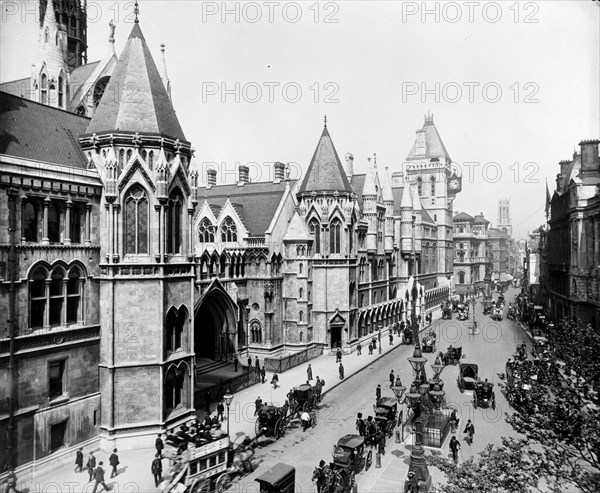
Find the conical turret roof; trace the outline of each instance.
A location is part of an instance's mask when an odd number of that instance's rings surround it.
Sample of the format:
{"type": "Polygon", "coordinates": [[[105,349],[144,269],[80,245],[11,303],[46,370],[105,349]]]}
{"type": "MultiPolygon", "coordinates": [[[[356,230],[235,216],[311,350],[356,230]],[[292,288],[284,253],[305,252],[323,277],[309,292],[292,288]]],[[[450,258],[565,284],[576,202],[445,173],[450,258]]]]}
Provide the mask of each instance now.
{"type": "Polygon", "coordinates": [[[368,163],[363,186],[362,195],[363,197],[368,196],[377,196],[377,190],[375,178],[375,172],[372,165],[370,161],[368,163]]]}
{"type": "Polygon", "coordinates": [[[286,232],[282,239],[285,241],[309,241],[313,239],[308,230],[305,223],[300,216],[296,210],[289,224],[286,232]]]}
{"type": "Polygon", "coordinates": [[[307,171],[299,189],[299,193],[314,192],[333,191],[352,193],[352,189],[331,138],[326,125],[325,126],[307,171]]]}
{"type": "Polygon", "coordinates": [[[391,183],[387,168],[379,168],[378,173],[380,180],[381,187],[383,200],[385,202],[393,202],[394,198],[392,190],[391,183]]]}
{"type": "Polygon", "coordinates": [[[417,131],[417,137],[406,160],[434,159],[432,158],[445,159],[451,163],[451,159],[433,121],[433,115],[427,115],[424,124],[421,130],[417,131]]]}
{"type": "Polygon", "coordinates": [[[122,54],[98,107],[87,129],[87,133],[101,133],[109,131],[126,131],[150,134],[158,134],[177,139],[186,140],[158,69],[151,55],[138,22],[135,22],[122,54]]]}

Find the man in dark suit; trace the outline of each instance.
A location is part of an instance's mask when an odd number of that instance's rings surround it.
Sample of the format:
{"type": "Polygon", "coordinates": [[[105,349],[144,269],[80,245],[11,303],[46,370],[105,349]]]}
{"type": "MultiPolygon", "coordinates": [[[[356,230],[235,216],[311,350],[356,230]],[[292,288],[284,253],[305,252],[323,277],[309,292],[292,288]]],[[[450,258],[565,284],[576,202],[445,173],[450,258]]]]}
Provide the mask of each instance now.
{"type": "Polygon", "coordinates": [[[76,464],[75,472],[82,472],[83,464],[83,455],[82,448],[79,448],[76,453],[76,460],[75,464],[76,464]]]}
{"type": "Polygon", "coordinates": [[[93,451],[91,451],[86,465],[89,475],[89,479],[90,483],[93,479],[94,475],[94,470],[96,466],[96,459],[94,455],[93,456],[93,451]]]}
{"type": "Polygon", "coordinates": [[[117,468],[118,464],[119,466],[119,461],[117,453],[117,448],[113,449],[113,452],[109,458],[109,463],[112,468],[111,477],[111,479],[116,476],[118,475],[117,468]]]}
{"type": "Polygon", "coordinates": [[[160,457],[159,454],[156,454],[155,458],[152,463],[151,470],[154,477],[155,483],[155,487],[158,487],[160,483],[162,480],[162,462],[159,457],[160,457]]]}
{"type": "Polygon", "coordinates": [[[92,493],[96,493],[99,484],[101,484],[103,487],[105,491],[109,491],[110,489],[106,486],[104,476],[104,470],[102,467],[103,463],[104,462],[100,461],[98,466],[95,470],[94,473],[94,478],[96,482],[93,489],[92,493]]]}
{"type": "Polygon", "coordinates": [[[155,447],[157,451],[157,455],[158,457],[162,457],[162,450],[164,449],[164,445],[162,440],[161,438],[161,434],[159,433],[155,442],[155,447]]]}

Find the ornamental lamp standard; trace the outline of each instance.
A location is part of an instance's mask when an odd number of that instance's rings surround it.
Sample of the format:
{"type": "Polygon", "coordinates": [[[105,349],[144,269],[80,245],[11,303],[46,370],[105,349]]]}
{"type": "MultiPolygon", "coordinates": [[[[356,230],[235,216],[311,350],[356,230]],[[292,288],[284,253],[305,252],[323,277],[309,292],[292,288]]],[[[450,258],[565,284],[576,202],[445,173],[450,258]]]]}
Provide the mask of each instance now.
{"type": "Polygon", "coordinates": [[[230,389],[228,388],[223,398],[227,407],[227,434],[229,437],[229,431],[230,433],[229,426],[230,406],[232,402],[234,396],[231,393],[230,389]]]}
{"type": "Polygon", "coordinates": [[[423,356],[417,340],[413,354],[413,356],[408,358],[408,360],[416,374],[415,383],[419,384],[424,380],[421,376],[421,374],[427,361],[427,359],[423,356]]]}
{"type": "Polygon", "coordinates": [[[417,418],[417,414],[420,414],[421,402],[423,398],[422,394],[418,391],[416,386],[413,384],[410,389],[410,391],[406,396],[407,404],[413,411],[415,415],[415,442],[411,454],[408,476],[410,482],[410,478],[415,475],[419,482],[419,491],[428,492],[431,488],[432,480],[425,461],[424,454],[424,450],[422,444],[422,432],[421,428],[422,424],[421,420],[417,418]]]}
{"type": "Polygon", "coordinates": [[[435,409],[439,409],[442,404],[444,400],[445,394],[440,383],[436,382],[433,387],[433,390],[430,390],[429,393],[430,399],[435,409]]]}

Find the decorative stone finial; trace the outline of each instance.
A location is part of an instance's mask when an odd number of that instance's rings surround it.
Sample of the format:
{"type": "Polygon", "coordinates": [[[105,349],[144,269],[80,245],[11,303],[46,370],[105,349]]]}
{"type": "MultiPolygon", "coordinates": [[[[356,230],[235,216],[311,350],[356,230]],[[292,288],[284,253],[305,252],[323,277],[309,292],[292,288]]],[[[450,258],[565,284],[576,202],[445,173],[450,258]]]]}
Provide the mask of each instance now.
{"type": "Polygon", "coordinates": [[[137,23],[139,22],[138,18],[139,12],[139,8],[138,1],[136,0],[134,6],[134,10],[135,18],[134,22],[137,23]]]}
{"type": "Polygon", "coordinates": [[[115,24],[113,19],[110,20],[109,25],[110,33],[109,38],[109,42],[114,44],[115,40],[114,34],[115,35],[116,24],[115,24]]]}

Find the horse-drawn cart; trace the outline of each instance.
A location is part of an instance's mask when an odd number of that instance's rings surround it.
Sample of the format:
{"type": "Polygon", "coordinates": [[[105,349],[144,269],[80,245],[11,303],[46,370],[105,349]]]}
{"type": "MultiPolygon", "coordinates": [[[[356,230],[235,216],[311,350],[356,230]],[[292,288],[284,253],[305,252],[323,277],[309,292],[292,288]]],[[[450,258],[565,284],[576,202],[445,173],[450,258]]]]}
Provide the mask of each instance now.
{"type": "Polygon", "coordinates": [[[260,493],[295,493],[295,468],[289,464],[279,463],[254,480],[260,484],[260,493]]]}
{"type": "Polygon", "coordinates": [[[259,409],[257,419],[255,425],[255,429],[256,437],[263,436],[275,438],[276,440],[283,436],[288,422],[288,405],[278,407],[271,405],[264,405],[259,409]]]}
{"type": "Polygon", "coordinates": [[[478,380],[478,365],[474,363],[468,362],[459,362],[459,374],[457,380],[458,386],[461,393],[467,390],[475,390],[476,385],[478,380]]]}
{"type": "Polygon", "coordinates": [[[384,397],[379,399],[378,400],[375,409],[375,419],[380,428],[383,429],[388,437],[392,436],[397,423],[397,399],[395,398],[384,397]]]}

